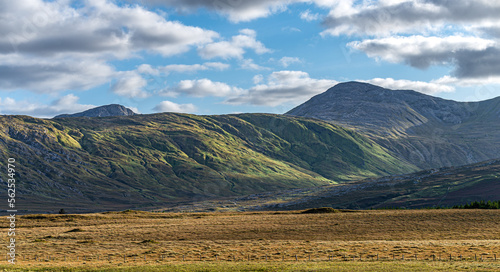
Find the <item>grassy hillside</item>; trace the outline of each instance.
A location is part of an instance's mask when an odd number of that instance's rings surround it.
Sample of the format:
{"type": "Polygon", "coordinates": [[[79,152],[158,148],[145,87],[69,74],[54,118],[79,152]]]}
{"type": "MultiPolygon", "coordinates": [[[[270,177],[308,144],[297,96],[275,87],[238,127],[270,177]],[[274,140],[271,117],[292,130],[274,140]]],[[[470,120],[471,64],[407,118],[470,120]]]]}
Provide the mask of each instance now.
{"type": "Polygon", "coordinates": [[[8,157],[16,158],[19,209],[39,210],[44,211],[61,208],[71,211],[100,210],[155,206],[178,201],[196,201],[212,197],[240,195],[291,188],[297,188],[345,182],[362,178],[411,172],[416,169],[394,158],[385,150],[370,140],[353,132],[325,122],[285,116],[262,114],[207,116],[167,113],[161,114],[98,118],[66,118],[46,120],[23,116],[0,116],[0,162],[5,165],[8,157]]]}
{"type": "Polygon", "coordinates": [[[290,189],[221,200],[205,201],[196,204],[168,207],[164,210],[177,211],[236,210],[244,211],[255,210],[292,210],[319,207],[326,207],[356,209],[389,208],[405,208],[410,209],[432,207],[451,207],[455,205],[461,205],[475,201],[487,200],[495,201],[499,199],[500,193],[500,160],[492,160],[484,162],[465,166],[426,170],[409,174],[362,180],[340,184],[327,185],[308,188],[290,189]]]}

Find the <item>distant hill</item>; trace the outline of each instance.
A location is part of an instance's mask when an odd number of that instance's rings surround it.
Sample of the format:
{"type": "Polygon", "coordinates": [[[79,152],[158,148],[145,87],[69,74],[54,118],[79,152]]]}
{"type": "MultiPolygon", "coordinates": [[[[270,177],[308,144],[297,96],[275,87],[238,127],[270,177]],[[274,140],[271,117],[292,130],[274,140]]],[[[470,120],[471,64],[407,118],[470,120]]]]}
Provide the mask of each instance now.
{"type": "Polygon", "coordinates": [[[63,114],[53,117],[56,118],[79,117],[100,117],[123,116],[129,116],[137,114],[129,109],[121,105],[115,104],[111,104],[94,108],[79,113],[71,114],[63,114]]]}
{"type": "Polygon", "coordinates": [[[393,152],[400,157],[422,169],[450,166],[458,166],[492,159],[500,158],[500,97],[486,101],[476,102],[458,102],[439,98],[408,90],[391,90],[365,83],[355,82],[339,83],[325,92],[314,97],[286,113],[288,115],[316,118],[347,127],[367,136],[393,152]]]}
{"type": "Polygon", "coordinates": [[[16,158],[17,195],[18,209],[34,211],[56,211],[63,208],[68,212],[108,210],[160,206],[175,202],[194,202],[208,198],[234,196],[293,188],[300,188],[351,181],[364,178],[412,172],[417,168],[394,157],[388,151],[367,138],[350,130],[322,121],[281,115],[261,114],[250,114],[211,116],[200,116],[184,114],[164,113],[160,114],[123,116],[97,118],[58,118],[49,120],[22,116],[0,116],[0,161],[6,162],[9,157],[16,158]]]}

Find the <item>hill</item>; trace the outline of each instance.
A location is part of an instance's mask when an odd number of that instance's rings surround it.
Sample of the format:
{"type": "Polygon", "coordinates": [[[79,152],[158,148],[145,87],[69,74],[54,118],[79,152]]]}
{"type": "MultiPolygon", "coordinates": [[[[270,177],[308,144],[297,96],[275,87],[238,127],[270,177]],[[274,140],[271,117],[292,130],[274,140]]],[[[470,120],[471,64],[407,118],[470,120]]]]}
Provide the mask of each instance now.
{"type": "Polygon", "coordinates": [[[107,105],[98,107],[87,110],[83,112],[72,114],[63,114],[53,117],[56,118],[79,117],[100,117],[123,116],[129,116],[137,114],[130,109],[129,109],[121,105],[114,104],[107,105]]]}
{"type": "Polygon", "coordinates": [[[464,165],[500,157],[500,97],[486,101],[476,102],[458,102],[439,98],[408,90],[391,90],[365,83],[355,82],[339,83],[325,92],[314,97],[286,113],[288,115],[316,118],[351,128],[390,150],[400,157],[422,169],[464,165]]]}
{"type": "Polygon", "coordinates": [[[242,211],[265,210],[296,210],[321,207],[330,207],[338,209],[406,208],[408,209],[434,207],[449,207],[469,203],[473,201],[488,200],[495,201],[500,199],[500,160],[492,160],[470,165],[427,170],[409,174],[362,180],[341,184],[319,186],[308,188],[289,189],[273,192],[249,195],[241,197],[212,200],[189,204],[166,207],[168,211],[200,211],[221,210],[242,211]]]}
{"type": "Polygon", "coordinates": [[[350,181],[363,178],[412,172],[417,168],[395,158],[386,150],[367,138],[347,129],[323,121],[279,115],[253,114],[210,116],[164,113],[160,114],[94,118],[59,118],[47,120],[23,116],[0,116],[0,161],[6,162],[9,157],[16,158],[17,198],[18,210],[49,211],[64,208],[67,212],[92,211],[158,206],[174,202],[191,202],[213,197],[242,195],[283,189],[308,187],[350,181]]]}

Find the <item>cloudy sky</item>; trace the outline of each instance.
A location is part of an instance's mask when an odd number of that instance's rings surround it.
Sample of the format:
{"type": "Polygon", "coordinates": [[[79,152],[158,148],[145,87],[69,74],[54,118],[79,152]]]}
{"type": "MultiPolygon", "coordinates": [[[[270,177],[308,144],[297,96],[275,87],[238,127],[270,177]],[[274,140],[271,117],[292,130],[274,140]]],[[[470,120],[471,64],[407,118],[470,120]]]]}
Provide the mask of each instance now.
{"type": "Polygon", "coordinates": [[[142,114],[169,111],[202,114],[219,114],[241,112],[260,112],[283,113],[339,82],[355,80],[367,82],[393,89],[411,89],[427,94],[460,101],[478,101],[500,96],[500,1],[496,0],[364,0],[178,0],[108,1],[104,0],[70,1],[17,0],[0,2],[0,114],[23,114],[40,117],[52,117],[57,114],[78,112],[96,106],[115,103],[124,105],[142,114]]]}

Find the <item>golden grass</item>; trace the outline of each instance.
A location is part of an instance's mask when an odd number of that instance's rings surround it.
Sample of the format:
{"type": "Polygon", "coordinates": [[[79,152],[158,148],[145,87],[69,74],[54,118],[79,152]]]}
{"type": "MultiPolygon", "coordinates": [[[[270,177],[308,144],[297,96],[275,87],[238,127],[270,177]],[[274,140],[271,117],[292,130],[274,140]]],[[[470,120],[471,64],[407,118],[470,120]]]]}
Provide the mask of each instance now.
{"type": "MultiPolygon", "coordinates": [[[[378,259],[383,260],[403,259],[403,254],[406,262],[415,260],[415,253],[418,260],[449,259],[449,253],[456,262],[460,255],[470,261],[483,258],[485,264],[492,261],[495,253],[500,259],[500,210],[418,210],[406,211],[396,210],[392,211],[365,211],[319,214],[301,214],[297,212],[217,213],[174,213],[118,212],[78,215],[26,215],[18,218],[17,243],[18,263],[26,268],[31,267],[58,265],[64,266],[85,265],[118,267],[136,264],[146,264],[150,265],[176,262],[187,263],[202,260],[207,266],[209,262],[218,261],[256,261],[273,263],[283,261],[295,262],[295,254],[300,262],[328,261],[332,257],[339,262],[346,258],[352,262],[352,257],[358,262],[378,259]]],[[[4,240],[3,247],[7,246],[4,240]]]]}

